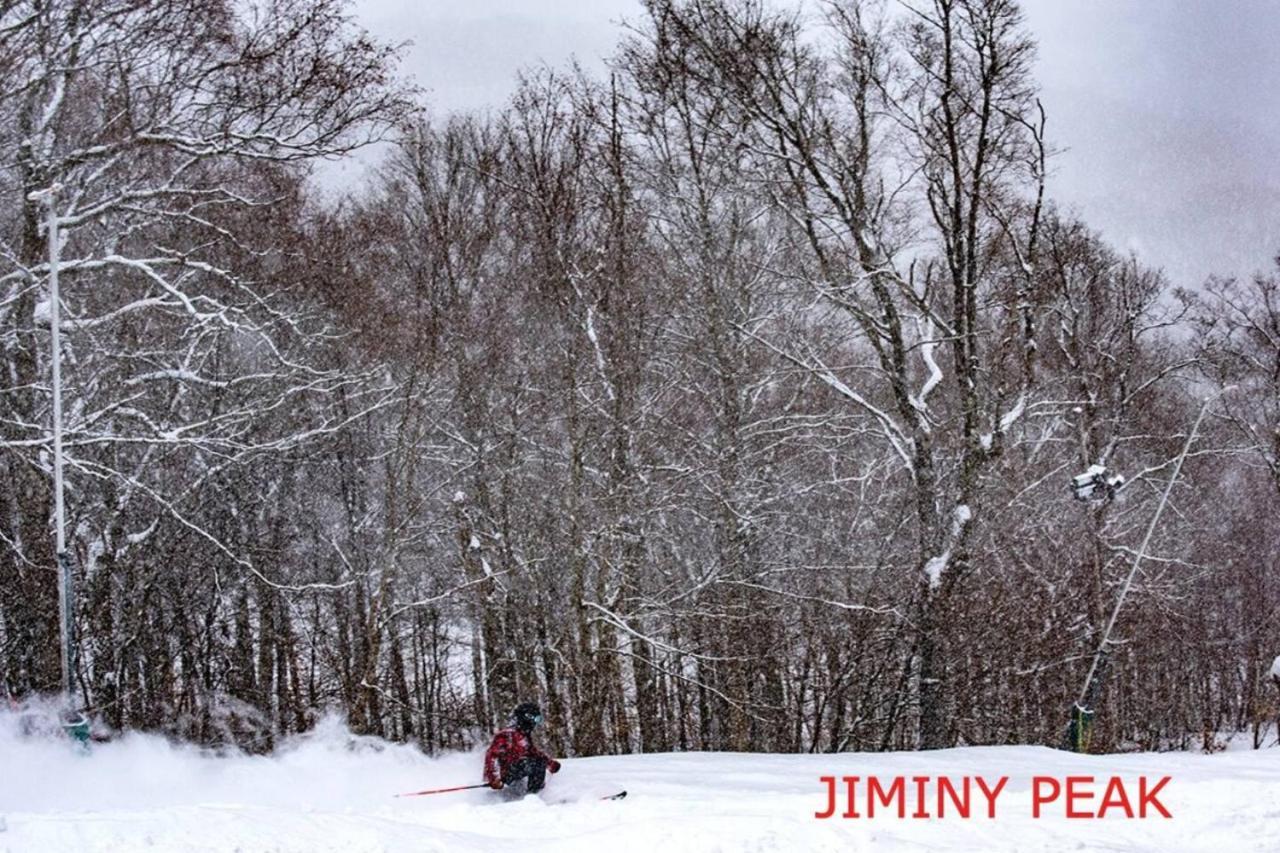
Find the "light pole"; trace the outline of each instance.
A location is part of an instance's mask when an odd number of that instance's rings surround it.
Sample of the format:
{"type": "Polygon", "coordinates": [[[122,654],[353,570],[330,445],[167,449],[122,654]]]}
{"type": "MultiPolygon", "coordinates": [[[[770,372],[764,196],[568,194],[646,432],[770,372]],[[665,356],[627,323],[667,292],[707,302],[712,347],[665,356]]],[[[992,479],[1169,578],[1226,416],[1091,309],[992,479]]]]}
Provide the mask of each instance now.
{"type": "Polygon", "coordinates": [[[68,557],[66,552],[63,477],[63,438],[61,380],[61,331],[60,324],[59,269],[60,241],[56,196],[61,186],[55,183],[48,188],[31,194],[30,200],[43,202],[47,209],[46,232],[49,250],[49,312],[51,335],[52,415],[55,516],[55,537],[58,585],[60,637],[61,689],[64,705],[70,707],[72,689],[73,659],[73,629],[72,582],[68,557]]]}

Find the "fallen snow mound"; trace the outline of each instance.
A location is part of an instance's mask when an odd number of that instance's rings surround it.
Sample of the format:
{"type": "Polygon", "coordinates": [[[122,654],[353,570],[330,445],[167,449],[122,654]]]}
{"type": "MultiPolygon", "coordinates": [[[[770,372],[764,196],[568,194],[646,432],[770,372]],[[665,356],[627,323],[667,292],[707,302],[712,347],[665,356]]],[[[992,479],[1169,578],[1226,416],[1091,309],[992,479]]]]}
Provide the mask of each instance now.
{"type": "Polygon", "coordinates": [[[507,802],[485,789],[423,797],[395,798],[396,793],[475,782],[481,765],[478,753],[429,758],[410,748],[354,738],[333,721],[287,744],[272,757],[217,757],[152,736],[130,735],[78,755],[67,740],[20,737],[12,715],[0,714],[0,851],[337,851],[539,851],[608,853],[697,851],[1008,850],[1274,851],[1280,810],[1280,750],[1234,750],[1216,754],[1142,754],[1082,757],[1036,747],[965,748],[926,753],[811,755],[663,754],[566,760],[543,797],[507,802]],[[943,776],[1010,776],[996,820],[980,817],[916,820],[880,815],[872,819],[815,819],[828,803],[822,776],[943,776]],[[1173,778],[1160,796],[1175,818],[1066,820],[1058,808],[1039,820],[1031,819],[1030,784],[1036,774],[1173,778]],[[624,801],[600,801],[597,797],[625,787],[630,793],[624,801]]]}

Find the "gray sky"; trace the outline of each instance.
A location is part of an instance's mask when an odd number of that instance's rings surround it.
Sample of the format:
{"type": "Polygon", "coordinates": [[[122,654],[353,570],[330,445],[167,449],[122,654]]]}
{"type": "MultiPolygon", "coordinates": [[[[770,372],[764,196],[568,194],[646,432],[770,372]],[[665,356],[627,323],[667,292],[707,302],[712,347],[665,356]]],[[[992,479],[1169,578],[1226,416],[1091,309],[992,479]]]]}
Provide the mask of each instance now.
{"type": "MultiPolygon", "coordinates": [[[[1196,284],[1211,272],[1245,274],[1268,267],[1280,248],[1280,0],[1023,0],[1028,22],[1040,46],[1038,69],[1052,143],[1063,151],[1054,161],[1052,196],[1072,207],[1116,245],[1166,269],[1174,284],[1196,284]]],[[[511,93],[518,69],[542,63],[561,68],[574,56],[588,69],[600,69],[618,39],[620,19],[640,17],[639,0],[356,0],[355,11],[360,23],[380,38],[410,42],[403,67],[423,87],[434,112],[501,106],[511,93]]],[[[354,180],[361,167],[352,163],[330,171],[339,182],[354,180]]]]}

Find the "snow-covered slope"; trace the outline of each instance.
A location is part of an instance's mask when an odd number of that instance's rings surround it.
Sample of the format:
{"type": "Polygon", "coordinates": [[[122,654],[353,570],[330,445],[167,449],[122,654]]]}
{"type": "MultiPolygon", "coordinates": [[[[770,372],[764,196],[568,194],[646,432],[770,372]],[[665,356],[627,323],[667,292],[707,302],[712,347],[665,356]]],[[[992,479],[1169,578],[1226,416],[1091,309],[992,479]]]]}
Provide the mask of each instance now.
{"type": "Polygon", "coordinates": [[[91,756],[76,755],[65,742],[20,740],[0,714],[0,851],[385,851],[592,851],[596,853],[703,851],[1018,850],[1280,851],[1280,750],[1081,757],[1037,747],[966,748],[930,753],[812,755],[671,754],[567,760],[543,798],[503,802],[486,790],[397,799],[395,793],[474,781],[480,770],[477,754],[428,759],[409,749],[352,739],[333,723],[271,757],[211,757],[148,736],[131,736],[95,747],[91,756]],[[816,820],[828,801],[822,776],[940,776],[1010,776],[996,816],[918,820],[879,815],[874,818],[816,820]],[[1060,803],[1039,820],[1031,818],[1030,781],[1036,775],[1116,776],[1173,777],[1159,796],[1174,818],[1066,820],[1060,803]],[[625,786],[629,798],[617,802],[594,799],[625,786]],[[582,797],[568,805],[546,801],[582,797]]]}

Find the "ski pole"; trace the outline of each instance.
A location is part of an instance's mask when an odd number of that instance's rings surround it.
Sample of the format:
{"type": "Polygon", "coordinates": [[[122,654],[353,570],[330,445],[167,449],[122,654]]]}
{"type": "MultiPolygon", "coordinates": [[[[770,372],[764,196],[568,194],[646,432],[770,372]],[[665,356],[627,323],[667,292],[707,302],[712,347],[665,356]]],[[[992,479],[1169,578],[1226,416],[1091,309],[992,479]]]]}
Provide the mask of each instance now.
{"type": "Polygon", "coordinates": [[[487,783],[469,785],[426,790],[394,795],[397,797],[405,797],[427,795],[490,787],[487,783]]]}

